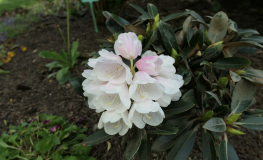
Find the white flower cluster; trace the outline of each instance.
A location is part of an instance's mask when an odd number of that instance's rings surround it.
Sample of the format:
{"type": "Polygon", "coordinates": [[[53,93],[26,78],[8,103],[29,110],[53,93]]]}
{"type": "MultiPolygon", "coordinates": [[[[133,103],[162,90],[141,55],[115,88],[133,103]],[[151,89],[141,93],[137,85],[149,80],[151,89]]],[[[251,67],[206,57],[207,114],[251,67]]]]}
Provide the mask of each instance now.
{"type": "Polygon", "coordinates": [[[130,32],[121,34],[120,34],[114,45],[115,54],[104,49],[99,52],[100,57],[96,59],[89,59],[88,65],[94,69],[92,70],[85,70],[82,75],[87,79],[83,83],[84,94],[88,99],[88,104],[91,109],[95,109],[97,113],[103,112],[100,118],[98,126],[100,128],[104,128],[107,134],[112,135],[119,133],[119,135],[124,135],[131,128],[133,124],[139,128],[144,128],[146,124],[153,126],[159,125],[163,120],[165,116],[161,107],[166,107],[173,101],[177,101],[181,97],[181,93],[179,89],[184,83],[182,76],[175,74],[176,71],[173,65],[175,61],[172,57],[164,55],[159,56],[154,52],[150,51],[146,51],[137,62],[133,66],[133,60],[140,56],[142,51],[142,45],[135,33],[130,32]],[[120,55],[124,58],[129,60],[132,65],[128,66],[121,59],[120,55]]]}

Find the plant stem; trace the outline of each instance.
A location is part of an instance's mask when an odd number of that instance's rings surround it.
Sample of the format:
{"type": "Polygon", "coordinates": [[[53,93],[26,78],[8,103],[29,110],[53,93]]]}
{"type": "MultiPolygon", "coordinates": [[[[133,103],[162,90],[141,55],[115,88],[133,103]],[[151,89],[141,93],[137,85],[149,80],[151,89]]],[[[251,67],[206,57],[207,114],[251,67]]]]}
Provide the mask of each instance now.
{"type": "Polygon", "coordinates": [[[67,46],[67,42],[66,41],[63,33],[60,27],[59,30],[64,42],[64,45],[67,46]]]}
{"type": "Polygon", "coordinates": [[[70,46],[70,27],[69,18],[70,14],[69,16],[70,9],[69,8],[69,0],[66,0],[67,10],[67,35],[68,47],[68,51],[70,63],[71,66],[71,61],[70,46]]]}
{"type": "Polygon", "coordinates": [[[135,67],[133,65],[133,57],[130,57],[130,67],[132,75],[134,76],[135,72],[135,67]]]}

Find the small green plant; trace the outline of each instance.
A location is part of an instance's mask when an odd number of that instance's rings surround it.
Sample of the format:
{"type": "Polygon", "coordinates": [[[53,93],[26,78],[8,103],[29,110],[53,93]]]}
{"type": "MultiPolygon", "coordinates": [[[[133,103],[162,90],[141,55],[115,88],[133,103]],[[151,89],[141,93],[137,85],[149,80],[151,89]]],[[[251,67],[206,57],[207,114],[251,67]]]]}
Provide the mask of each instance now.
{"type": "Polygon", "coordinates": [[[60,31],[65,44],[67,47],[67,52],[63,51],[59,54],[55,52],[45,51],[40,52],[39,55],[41,57],[48,58],[56,60],[56,61],[49,63],[45,66],[48,67],[50,71],[51,70],[54,68],[60,68],[60,70],[56,72],[50,74],[48,77],[49,78],[56,75],[56,78],[59,83],[59,84],[63,84],[69,80],[71,74],[70,69],[71,68],[73,67],[76,62],[76,60],[80,53],[77,51],[78,47],[78,41],[74,41],[72,44],[72,48],[70,50],[70,38],[69,19],[69,10],[69,4],[68,0],[67,1],[67,43],[66,45],[66,41],[60,28],[58,27],[60,31]]]}
{"type": "Polygon", "coordinates": [[[10,125],[9,130],[1,135],[0,140],[0,159],[3,160],[15,159],[28,160],[68,160],[96,160],[95,158],[88,156],[92,148],[91,146],[84,146],[80,143],[85,139],[86,135],[84,133],[88,129],[79,127],[73,123],[66,120],[62,116],[48,115],[43,113],[34,119],[30,119],[29,121],[16,126],[10,125]]]}

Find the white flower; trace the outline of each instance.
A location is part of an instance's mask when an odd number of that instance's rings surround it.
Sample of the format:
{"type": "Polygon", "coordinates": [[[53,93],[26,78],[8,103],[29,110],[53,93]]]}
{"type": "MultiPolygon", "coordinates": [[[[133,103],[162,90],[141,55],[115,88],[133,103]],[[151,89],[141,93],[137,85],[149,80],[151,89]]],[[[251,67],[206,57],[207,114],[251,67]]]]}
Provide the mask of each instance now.
{"type": "Polygon", "coordinates": [[[163,111],[158,103],[153,101],[149,99],[147,99],[141,102],[134,102],[132,107],[129,112],[129,118],[137,127],[142,129],[143,128],[145,127],[145,123],[146,124],[153,126],[156,126],[162,123],[163,119],[165,116],[163,111]]]}
{"type": "Polygon", "coordinates": [[[110,111],[113,110],[118,113],[122,113],[126,111],[126,110],[130,108],[131,102],[128,91],[128,88],[126,83],[120,84],[114,84],[108,83],[105,85],[100,87],[100,90],[104,91],[96,98],[96,101],[98,101],[102,107],[103,108],[110,111]]]}
{"type": "Polygon", "coordinates": [[[137,71],[139,72],[136,72],[133,80],[132,83],[129,88],[129,96],[134,100],[138,102],[143,101],[146,99],[156,100],[162,97],[163,92],[163,88],[157,81],[157,80],[149,76],[146,72],[142,71],[137,71]]]}
{"type": "Polygon", "coordinates": [[[180,90],[178,89],[184,84],[183,77],[181,75],[175,74],[174,75],[171,79],[166,79],[162,77],[155,77],[156,80],[164,87],[164,91],[163,95],[160,99],[156,100],[162,107],[167,107],[171,102],[172,101],[178,101],[182,95],[180,90]]]}
{"type": "Polygon", "coordinates": [[[83,77],[88,78],[86,79],[82,82],[83,90],[88,93],[90,94],[97,95],[101,93],[101,90],[98,88],[101,86],[107,84],[107,82],[99,80],[97,77],[96,73],[92,70],[84,70],[84,72],[82,74],[83,77]]]}
{"type": "Polygon", "coordinates": [[[173,65],[175,62],[174,58],[173,58],[169,56],[164,55],[160,55],[159,58],[162,59],[163,62],[161,66],[161,71],[159,72],[159,76],[166,78],[170,78],[173,77],[176,72],[176,70],[174,66],[173,65]]]}
{"type": "Polygon", "coordinates": [[[128,59],[128,60],[137,58],[138,55],[141,55],[142,48],[142,44],[140,40],[138,38],[136,34],[132,32],[128,32],[130,33],[125,33],[119,34],[118,38],[115,42],[114,47],[114,49],[117,55],[120,55],[126,59],[128,59]]]}
{"type": "Polygon", "coordinates": [[[131,83],[132,79],[132,74],[129,67],[124,63],[122,61],[116,60],[101,60],[96,63],[94,67],[94,70],[98,77],[101,81],[108,81],[111,83],[116,84],[120,84],[126,82],[129,84],[131,83]]]}
{"type": "Polygon", "coordinates": [[[136,62],[135,66],[141,71],[143,71],[149,74],[149,75],[156,76],[158,75],[161,70],[161,66],[163,62],[162,61],[159,57],[160,56],[154,55],[156,56],[147,56],[142,58],[136,62]]]}
{"type": "Polygon", "coordinates": [[[95,64],[99,61],[104,60],[117,60],[122,61],[121,57],[118,57],[120,56],[114,54],[113,52],[109,52],[108,50],[104,49],[102,49],[102,50],[98,52],[100,56],[101,57],[95,58],[90,58],[88,61],[88,65],[93,68],[94,68],[95,64]]]}
{"type": "Polygon", "coordinates": [[[106,133],[110,135],[114,135],[118,133],[122,136],[127,133],[128,129],[132,127],[132,123],[128,118],[128,111],[124,111],[126,112],[120,114],[115,112],[116,111],[105,111],[107,112],[103,112],[100,119],[98,124],[98,128],[100,129],[104,127],[106,133]]]}
{"type": "Polygon", "coordinates": [[[105,110],[100,104],[99,101],[96,100],[96,95],[93,95],[86,92],[84,92],[84,96],[88,97],[88,107],[92,109],[95,109],[97,113],[99,113],[105,110]]]}

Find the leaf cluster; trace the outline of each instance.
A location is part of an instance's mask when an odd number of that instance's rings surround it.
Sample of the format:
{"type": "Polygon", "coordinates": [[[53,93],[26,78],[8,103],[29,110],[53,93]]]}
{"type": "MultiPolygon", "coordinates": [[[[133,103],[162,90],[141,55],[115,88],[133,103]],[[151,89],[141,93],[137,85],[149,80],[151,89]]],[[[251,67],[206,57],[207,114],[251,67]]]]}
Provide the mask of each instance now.
{"type": "Polygon", "coordinates": [[[87,129],[79,127],[71,123],[60,116],[48,115],[44,113],[37,117],[21,124],[16,126],[10,125],[8,131],[3,133],[0,138],[0,159],[3,160],[15,159],[34,160],[46,160],[50,159],[57,160],[97,160],[94,158],[89,156],[92,147],[82,145],[81,143],[86,137],[85,133],[87,129]]]}

